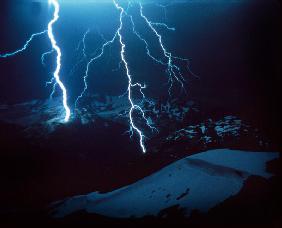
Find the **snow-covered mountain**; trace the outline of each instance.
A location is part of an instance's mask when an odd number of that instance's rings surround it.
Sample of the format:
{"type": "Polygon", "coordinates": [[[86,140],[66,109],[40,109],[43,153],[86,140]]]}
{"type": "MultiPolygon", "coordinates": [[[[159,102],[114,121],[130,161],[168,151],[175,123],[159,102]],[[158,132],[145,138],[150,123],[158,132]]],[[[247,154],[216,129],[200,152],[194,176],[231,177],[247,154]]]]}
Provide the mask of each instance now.
{"type": "MultiPolygon", "coordinates": [[[[192,148],[197,151],[201,151],[209,149],[229,147],[234,148],[233,145],[247,144],[256,150],[271,150],[268,145],[267,139],[262,136],[258,129],[252,126],[238,117],[231,115],[222,116],[221,118],[213,118],[208,116],[199,121],[190,122],[198,117],[199,110],[195,102],[189,101],[178,101],[174,99],[170,101],[162,102],[154,100],[139,100],[139,104],[145,112],[146,118],[155,129],[154,131],[145,124],[143,119],[136,118],[135,122],[144,133],[149,150],[154,152],[173,151],[186,151],[192,148]]],[[[11,105],[0,105],[0,120],[22,126],[26,129],[27,135],[33,135],[46,137],[64,124],[64,112],[60,97],[46,100],[36,100],[24,103],[11,105]]],[[[75,122],[82,125],[93,124],[98,120],[103,123],[107,132],[114,124],[118,124],[124,127],[126,132],[130,125],[128,116],[129,104],[126,96],[106,96],[92,95],[94,96],[85,98],[86,102],[74,112],[68,126],[75,122]]]]}
{"type": "Polygon", "coordinates": [[[63,217],[76,212],[83,211],[116,218],[144,217],[150,215],[157,216],[162,214],[161,212],[170,207],[177,206],[185,211],[187,217],[194,210],[198,210],[201,212],[205,212],[232,196],[237,194],[240,191],[248,177],[255,175],[265,178],[273,176],[266,171],[266,163],[279,157],[279,154],[274,152],[252,152],[236,150],[222,149],[216,149],[189,156],[175,162],[149,176],[130,185],[105,193],[93,192],[86,195],[81,195],[72,197],[61,202],[57,202],[53,212],[55,217],[63,217]]]}

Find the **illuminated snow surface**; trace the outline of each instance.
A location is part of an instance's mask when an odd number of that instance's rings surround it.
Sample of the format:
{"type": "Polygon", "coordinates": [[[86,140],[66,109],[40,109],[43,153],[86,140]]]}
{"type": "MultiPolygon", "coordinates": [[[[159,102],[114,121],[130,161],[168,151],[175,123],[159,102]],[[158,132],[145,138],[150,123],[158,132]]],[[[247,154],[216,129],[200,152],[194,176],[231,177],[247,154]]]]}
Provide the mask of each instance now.
{"type": "Polygon", "coordinates": [[[0,119],[6,122],[11,123],[17,124],[26,127],[31,127],[39,125],[43,125],[51,131],[54,130],[57,125],[64,122],[65,115],[64,112],[64,107],[60,104],[62,99],[56,98],[55,99],[41,100],[33,100],[28,102],[10,105],[4,104],[0,104],[0,119]]]}
{"type": "MultiPolygon", "coordinates": [[[[38,124],[43,125],[50,130],[54,130],[57,125],[64,122],[64,108],[60,106],[61,98],[55,96],[55,98],[44,100],[33,100],[28,102],[16,104],[0,104],[0,119],[6,122],[18,124],[25,127],[30,127],[38,125],[38,124]]],[[[99,101],[96,96],[91,97],[91,102],[88,103],[87,107],[77,110],[77,116],[72,118],[70,122],[76,118],[80,120],[81,124],[87,124],[95,121],[97,117],[107,120],[128,124],[128,110],[130,106],[126,96],[118,97],[120,96],[106,96],[104,101],[99,101]]],[[[161,106],[162,111],[155,109],[156,102],[152,100],[148,104],[149,108],[151,108],[150,114],[154,116],[156,120],[162,117],[161,114],[167,114],[171,120],[179,122],[183,120],[184,116],[191,109],[189,101],[184,107],[173,107],[169,102],[161,106]]]]}
{"type": "Polygon", "coordinates": [[[137,182],[132,184],[107,193],[101,193],[95,192],[85,195],[75,196],[55,204],[54,217],[62,217],[79,211],[83,211],[116,218],[142,217],[150,215],[158,216],[162,210],[177,205],[185,211],[187,217],[194,210],[198,210],[201,212],[206,212],[213,207],[239,192],[243,186],[245,180],[252,175],[257,175],[265,178],[269,178],[273,175],[266,171],[266,164],[267,162],[279,157],[279,154],[274,152],[253,152],[225,149],[216,149],[189,156],[173,163],[153,174],[137,182]]]}
{"type": "MultiPolygon", "coordinates": [[[[220,118],[209,118],[199,122],[190,123],[186,118],[190,119],[197,116],[199,111],[196,104],[192,101],[188,101],[184,104],[179,105],[176,101],[167,102],[160,105],[157,100],[149,100],[141,105],[145,111],[151,125],[155,127],[159,131],[153,131],[149,128],[144,127],[144,131],[148,137],[148,140],[155,137],[158,141],[153,143],[154,150],[159,151],[163,144],[166,149],[180,144],[184,145],[183,149],[198,146],[200,151],[207,150],[211,146],[216,145],[221,148],[228,147],[238,143],[238,140],[246,140],[256,148],[259,146],[260,150],[272,150],[269,146],[268,140],[264,138],[259,130],[238,117],[230,115],[223,116],[220,118]],[[160,133],[168,131],[160,137],[160,133]]],[[[61,99],[57,97],[56,98],[45,100],[35,100],[28,102],[17,104],[0,104],[0,121],[19,125],[24,127],[26,131],[31,133],[35,131],[42,136],[46,136],[55,131],[60,126],[65,125],[64,116],[65,112],[61,104],[61,99]]],[[[128,114],[129,104],[126,96],[121,97],[113,96],[100,97],[98,94],[90,98],[91,102],[87,103],[86,107],[78,111],[70,120],[69,125],[73,124],[73,122],[80,122],[81,125],[85,125],[95,123],[98,119],[103,122],[105,126],[111,127],[114,122],[123,125],[127,130],[128,126],[128,114]]]]}

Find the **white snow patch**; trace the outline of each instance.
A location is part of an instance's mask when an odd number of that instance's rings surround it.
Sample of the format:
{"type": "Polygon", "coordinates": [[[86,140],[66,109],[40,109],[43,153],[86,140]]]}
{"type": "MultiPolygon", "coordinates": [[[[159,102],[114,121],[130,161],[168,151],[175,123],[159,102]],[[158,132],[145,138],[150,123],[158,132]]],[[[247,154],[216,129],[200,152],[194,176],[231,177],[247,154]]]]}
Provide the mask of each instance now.
{"type": "Polygon", "coordinates": [[[195,209],[204,212],[215,206],[229,197],[238,193],[242,187],[246,179],[252,175],[257,175],[268,178],[272,175],[265,170],[265,163],[278,157],[280,153],[272,152],[249,152],[237,150],[221,149],[216,149],[193,155],[180,160],[173,163],[153,174],[135,183],[107,193],[102,193],[94,192],[87,195],[76,196],[66,200],[55,209],[55,217],[62,217],[77,211],[81,210],[106,216],[119,218],[140,217],[148,215],[157,215],[162,210],[175,205],[178,205],[185,210],[187,217],[195,209]]]}

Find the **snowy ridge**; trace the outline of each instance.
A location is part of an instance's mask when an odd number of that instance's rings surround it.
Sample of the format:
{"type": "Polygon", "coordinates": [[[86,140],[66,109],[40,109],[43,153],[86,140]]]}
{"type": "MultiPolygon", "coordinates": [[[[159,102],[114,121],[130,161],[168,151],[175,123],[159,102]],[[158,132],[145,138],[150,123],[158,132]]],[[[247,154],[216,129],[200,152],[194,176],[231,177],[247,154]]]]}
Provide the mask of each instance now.
{"type": "Polygon", "coordinates": [[[184,209],[187,216],[195,209],[200,211],[205,212],[231,196],[237,194],[243,186],[246,179],[252,175],[257,175],[266,178],[273,176],[264,170],[267,162],[279,157],[279,154],[274,152],[249,152],[237,150],[221,149],[216,149],[190,156],[173,163],[153,174],[137,182],[119,189],[106,193],[102,193],[94,192],[86,195],[76,196],[70,198],[60,203],[54,211],[54,217],[63,217],[72,213],[83,210],[89,213],[93,213],[116,218],[143,217],[149,215],[157,216],[165,209],[177,205],[184,209]]]}
{"type": "MultiPolygon", "coordinates": [[[[158,140],[150,147],[154,151],[159,151],[160,147],[169,149],[174,146],[185,145],[181,150],[185,151],[187,149],[195,146],[202,150],[210,149],[210,145],[216,145],[216,147],[230,147],[236,140],[236,143],[241,140],[247,140],[255,146],[265,150],[269,150],[267,138],[263,138],[257,129],[247,124],[238,117],[229,115],[216,120],[209,118],[199,123],[191,124],[189,120],[195,116],[197,116],[199,111],[194,102],[188,101],[179,102],[174,100],[163,102],[148,99],[145,101],[136,101],[144,111],[149,124],[158,130],[154,131],[146,125],[144,125],[142,119],[136,119],[136,123],[146,132],[147,140],[154,139],[158,140]]],[[[57,98],[45,100],[35,100],[15,105],[0,104],[0,121],[16,124],[23,126],[27,131],[45,136],[54,131],[64,123],[64,110],[60,104],[61,100],[57,98]]],[[[93,123],[98,120],[104,122],[106,126],[111,126],[111,123],[117,123],[128,127],[128,115],[129,105],[126,97],[94,95],[90,97],[87,97],[87,101],[84,107],[79,110],[73,110],[74,114],[70,124],[79,122],[84,125],[93,123]]]]}
{"type": "Polygon", "coordinates": [[[18,124],[25,127],[30,127],[34,125],[44,125],[48,128],[52,128],[61,123],[63,123],[64,108],[60,106],[61,101],[60,98],[52,98],[54,99],[40,100],[33,100],[29,102],[19,103],[20,104],[6,105],[4,104],[0,105],[0,119],[5,121],[9,123],[13,123],[18,124]]]}
{"type": "Polygon", "coordinates": [[[170,140],[177,141],[185,139],[188,139],[199,138],[199,141],[204,141],[202,142],[208,143],[212,142],[213,139],[218,137],[221,138],[228,136],[236,137],[240,136],[240,132],[249,132],[251,127],[241,122],[241,120],[234,116],[226,116],[222,119],[217,121],[213,121],[210,119],[205,123],[201,123],[197,125],[192,125],[182,129],[176,131],[165,139],[170,140]],[[213,136],[215,135],[216,137],[213,136]]]}

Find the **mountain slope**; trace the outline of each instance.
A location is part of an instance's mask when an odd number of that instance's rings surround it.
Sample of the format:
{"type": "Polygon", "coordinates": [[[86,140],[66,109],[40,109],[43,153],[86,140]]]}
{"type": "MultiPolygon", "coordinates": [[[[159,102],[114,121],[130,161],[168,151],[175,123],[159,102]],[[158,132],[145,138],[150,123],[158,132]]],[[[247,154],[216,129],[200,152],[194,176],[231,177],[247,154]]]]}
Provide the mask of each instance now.
{"type": "Polygon", "coordinates": [[[57,204],[54,213],[55,217],[63,217],[78,211],[84,210],[89,213],[93,213],[116,218],[142,217],[150,215],[158,215],[167,208],[178,205],[183,208],[187,216],[194,210],[205,212],[216,205],[234,195],[240,191],[248,177],[255,175],[270,179],[272,175],[264,170],[267,162],[279,157],[279,153],[269,152],[252,152],[224,149],[216,149],[193,155],[180,160],[173,163],[153,174],[137,182],[119,189],[106,193],[100,193],[94,192],[87,195],[75,196],[57,204]]]}

